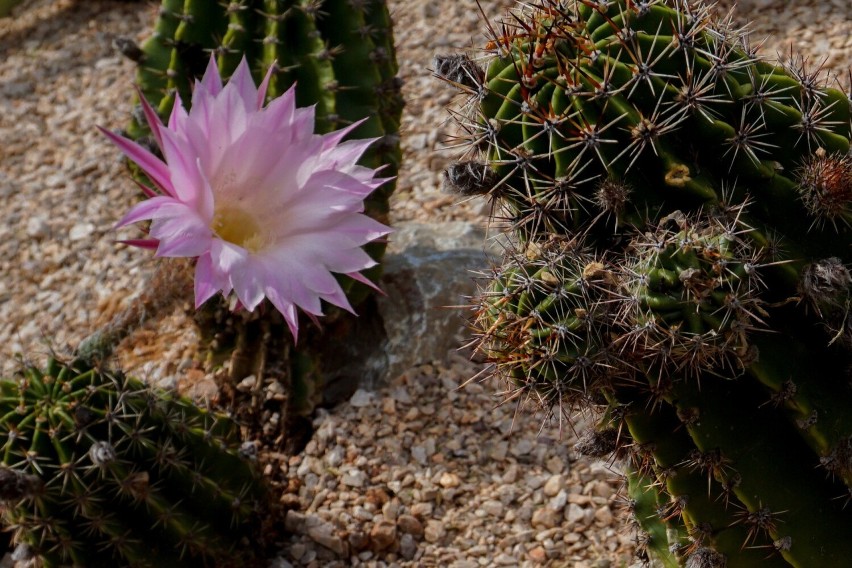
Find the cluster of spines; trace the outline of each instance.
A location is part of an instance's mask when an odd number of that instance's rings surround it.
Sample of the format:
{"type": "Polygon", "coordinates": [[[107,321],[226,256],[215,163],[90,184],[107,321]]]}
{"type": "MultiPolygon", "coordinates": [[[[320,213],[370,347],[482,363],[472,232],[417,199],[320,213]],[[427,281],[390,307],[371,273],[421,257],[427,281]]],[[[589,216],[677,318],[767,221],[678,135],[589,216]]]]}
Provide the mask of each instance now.
{"type": "Polygon", "coordinates": [[[634,236],[626,249],[624,262],[620,266],[624,293],[619,322],[627,331],[616,342],[622,350],[645,360],[643,372],[668,377],[680,375],[694,376],[702,372],[738,371],[756,356],[748,339],[754,329],[764,327],[765,312],[759,294],[763,287],[759,271],[763,254],[752,240],[749,229],[739,226],[735,219],[700,214],[691,218],[678,211],[664,219],[650,231],[634,236]]]}
{"type": "Polygon", "coordinates": [[[509,250],[503,264],[486,277],[488,283],[478,297],[474,320],[477,347],[511,385],[509,399],[534,400],[545,409],[556,407],[566,411],[590,399],[590,393],[609,392],[620,384],[634,384],[637,374],[654,378],[650,387],[659,399],[667,394],[672,381],[705,373],[739,372],[757,356],[749,340],[753,330],[764,326],[765,313],[758,295],[763,285],[759,272],[761,255],[752,241],[749,230],[738,225],[737,220],[708,214],[687,216],[677,211],[643,234],[635,234],[626,249],[626,258],[596,256],[579,241],[555,237],[543,243],[528,242],[522,250],[509,250]]]}
{"type": "Polygon", "coordinates": [[[530,243],[526,250],[510,251],[506,262],[492,276],[492,285],[480,295],[476,319],[477,345],[485,356],[509,382],[508,399],[524,402],[532,398],[539,407],[566,409],[578,404],[578,397],[586,397],[590,391],[599,390],[601,381],[609,381],[616,368],[608,362],[606,322],[611,319],[612,304],[608,303],[610,288],[616,283],[605,265],[582,248],[580,244],[562,239],[556,239],[541,245],[530,243]]]}
{"type": "Polygon", "coordinates": [[[648,534],[640,540],[669,566],[714,567],[733,562],[774,566],[842,563],[850,551],[839,535],[851,527],[841,508],[852,493],[849,400],[849,219],[852,194],[850,97],[804,58],[791,55],[775,65],[762,60],[743,29],[734,28],[732,14],[717,20],[708,4],[683,0],[542,1],[524,4],[498,28],[490,24],[484,67],[466,55],[438,56],[434,72],[462,92],[466,100],[456,118],[461,130],[462,161],[445,172],[445,185],[464,196],[483,195],[492,200],[494,215],[516,244],[474,301],[476,344],[509,383],[511,399],[536,401],[550,418],[553,408],[601,412],[600,434],[587,436],[580,447],[600,456],[610,444],[616,458],[626,458],[645,503],[657,503],[637,517],[648,534]],[[571,277],[556,283],[535,252],[555,242],[573,244],[556,255],[571,277]],[[586,265],[599,262],[607,283],[577,294],[586,265]],[[572,330],[558,350],[549,349],[554,325],[572,330]],[[598,320],[590,327],[572,326],[580,313],[598,320]],[[558,301],[547,300],[558,289],[571,291],[558,301]],[[835,527],[816,534],[807,527],[828,526],[835,527]],[[552,322],[540,314],[560,314],[552,322]]]}
{"type": "Polygon", "coordinates": [[[119,372],[94,369],[80,360],[67,364],[52,358],[44,369],[28,366],[15,381],[0,381],[0,430],[4,435],[0,473],[4,524],[14,532],[14,540],[46,566],[75,565],[179,566],[187,564],[226,566],[259,558],[249,546],[263,503],[263,485],[253,467],[238,451],[239,430],[229,419],[196,407],[191,402],[153,390],[119,372]]]}

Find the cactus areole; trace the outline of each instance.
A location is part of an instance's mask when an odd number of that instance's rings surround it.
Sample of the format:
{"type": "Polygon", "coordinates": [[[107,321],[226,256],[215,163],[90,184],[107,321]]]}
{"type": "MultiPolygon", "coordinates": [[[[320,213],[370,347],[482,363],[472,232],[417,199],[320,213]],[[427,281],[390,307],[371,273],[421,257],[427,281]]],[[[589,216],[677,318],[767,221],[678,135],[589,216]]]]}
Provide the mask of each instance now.
{"type": "Polygon", "coordinates": [[[473,304],[475,341],[519,403],[535,400],[550,419],[590,410],[597,418],[596,430],[585,435],[579,449],[621,460],[637,531],[637,552],[669,566],[845,566],[852,556],[852,427],[852,327],[850,323],[852,186],[850,98],[835,78],[792,53],[775,64],[761,58],[743,30],[699,0],[541,0],[523,4],[501,23],[488,24],[489,40],[482,53],[436,57],[435,73],[467,96],[458,120],[470,143],[444,181],[463,195],[484,195],[494,203],[494,222],[509,234],[514,246],[487,278],[473,304]]]}

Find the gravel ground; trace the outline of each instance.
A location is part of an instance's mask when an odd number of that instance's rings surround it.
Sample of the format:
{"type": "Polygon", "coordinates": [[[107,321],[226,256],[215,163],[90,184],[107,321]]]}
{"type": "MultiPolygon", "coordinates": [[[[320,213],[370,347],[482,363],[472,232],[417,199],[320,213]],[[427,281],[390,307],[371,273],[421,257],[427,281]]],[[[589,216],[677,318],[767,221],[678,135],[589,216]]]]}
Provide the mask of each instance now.
{"type": "MultiPolygon", "coordinates": [[[[446,359],[412,369],[375,394],[359,391],[350,402],[316,417],[316,434],[301,456],[274,456],[291,481],[283,501],[292,510],[285,521],[291,532],[276,566],[537,566],[612,567],[631,565],[631,536],[622,526],[615,495],[619,483],[604,465],[579,458],[570,450],[574,436],[536,417],[507,407],[495,408],[494,385],[474,383],[459,391],[458,385],[480,370],[456,353],[448,353],[446,359]]],[[[157,8],[154,4],[80,0],[33,0],[13,18],[0,21],[0,253],[0,370],[6,374],[15,367],[15,353],[37,359],[51,348],[64,353],[138,294],[155,265],[146,253],[117,245],[111,227],[137,197],[116,152],[93,127],[119,128],[127,122],[134,67],[115,52],[111,40],[122,35],[142,40],[157,8]]],[[[406,100],[402,139],[406,159],[393,203],[393,221],[483,220],[483,203],[457,204],[440,190],[440,173],[453,156],[442,144],[453,128],[445,122],[453,93],[429,74],[433,54],[470,48],[481,41],[481,21],[474,0],[391,0],[406,100]]],[[[793,3],[782,0],[742,0],[736,18],[740,21],[754,20],[755,40],[770,35],[762,50],[770,56],[794,48],[837,73],[852,63],[852,1],[840,0],[793,3]]],[[[201,388],[205,379],[191,366],[194,336],[178,311],[143,328],[123,346],[123,366],[156,382],[201,388]]],[[[486,14],[499,16],[512,2],[480,1],[486,14]]]]}

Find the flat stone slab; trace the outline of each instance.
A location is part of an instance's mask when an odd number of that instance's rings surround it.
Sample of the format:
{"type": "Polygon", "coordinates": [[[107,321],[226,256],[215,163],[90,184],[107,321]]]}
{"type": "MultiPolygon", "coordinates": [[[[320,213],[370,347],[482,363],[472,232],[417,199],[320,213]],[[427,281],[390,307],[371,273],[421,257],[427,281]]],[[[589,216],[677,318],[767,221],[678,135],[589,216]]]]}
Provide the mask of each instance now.
{"type": "Polygon", "coordinates": [[[464,339],[463,331],[470,311],[463,308],[476,290],[475,273],[488,269],[503,251],[497,239],[486,239],[485,229],[467,221],[447,223],[404,223],[396,226],[383,262],[384,270],[379,284],[384,293],[376,297],[377,317],[361,316],[354,323],[355,329],[347,335],[350,341],[346,346],[335,345],[336,359],[346,362],[339,369],[330,371],[326,377],[327,383],[323,388],[326,403],[333,404],[351,396],[357,388],[373,390],[387,384],[396,376],[415,365],[441,359],[450,351],[462,346],[464,339]]]}

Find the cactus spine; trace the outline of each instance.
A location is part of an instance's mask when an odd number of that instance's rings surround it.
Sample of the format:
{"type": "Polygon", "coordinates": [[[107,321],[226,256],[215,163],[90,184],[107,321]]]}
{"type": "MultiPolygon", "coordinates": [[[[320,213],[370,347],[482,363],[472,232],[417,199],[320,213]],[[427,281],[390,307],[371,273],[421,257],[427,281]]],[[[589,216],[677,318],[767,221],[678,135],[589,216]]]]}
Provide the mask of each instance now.
{"type": "Polygon", "coordinates": [[[25,368],[15,380],[0,381],[0,430],[5,441],[0,469],[0,496],[3,502],[3,522],[14,531],[14,541],[28,548],[44,566],[122,566],[251,565],[256,556],[246,545],[260,513],[264,488],[250,463],[238,455],[233,445],[240,442],[237,426],[227,418],[198,408],[186,400],[150,390],[137,380],[86,365],[79,360],[66,364],[52,358],[44,369],[25,368]]]}
{"type": "MultiPolygon", "coordinates": [[[[364,120],[351,134],[352,138],[378,138],[360,161],[371,169],[383,166],[382,176],[394,177],[401,158],[398,133],[402,106],[390,17],[385,0],[236,0],[224,3],[217,0],[163,0],[153,34],[142,46],[137,78],[142,93],[164,117],[170,112],[178,93],[184,105],[191,104],[191,82],[202,74],[211,52],[216,54],[222,75],[229,76],[243,56],[247,59],[258,84],[270,67],[275,67],[266,96],[276,98],[296,82],[298,106],[316,105],[317,133],[327,132],[364,120]]],[[[223,385],[226,398],[243,396],[232,386],[251,374],[257,378],[250,406],[267,416],[244,416],[249,422],[264,423],[276,412],[282,431],[274,433],[290,437],[294,420],[310,415],[322,398],[323,371],[321,350],[328,335],[344,337],[352,325],[341,311],[332,310],[323,321],[323,338],[313,329],[303,334],[298,348],[293,350],[284,321],[271,309],[261,314],[231,315],[224,302],[212,300],[202,309],[197,321],[210,347],[208,361],[213,368],[230,359],[229,384],[223,385]],[[267,399],[262,389],[279,383],[287,394],[286,402],[267,399]]],[[[365,214],[386,223],[394,182],[385,183],[365,200],[365,214]]],[[[355,310],[369,318],[369,287],[341,275],[341,284],[355,310]]],[[[148,135],[139,116],[130,127],[130,135],[140,139],[148,135]]],[[[386,244],[376,241],[364,249],[379,262],[386,244]]],[[[379,265],[362,273],[374,282],[381,274],[379,265]]]]}
{"type": "Polygon", "coordinates": [[[509,383],[510,396],[539,403],[551,416],[581,409],[596,412],[599,428],[580,447],[600,453],[594,439],[611,441],[608,448],[625,461],[628,495],[639,526],[641,547],[667,566],[840,566],[849,562],[852,515],[844,505],[852,491],[852,391],[850,385],[850,222],[852,215],[850,98],[799,56],[774,65],[758,57],[745,32],[734,27],[730,15],[719,20],[701,0],[547,0],[522,5],[502,26],[492,26],[484,67],[466,55],[438,56],[435,72],[469,96],[462,125],[469,134],[468,151],[445,174],[446,183],[466,195],[485,195],[496,204],[497,218],[516,243],[474,302],[477,345],[509,383]]]}

